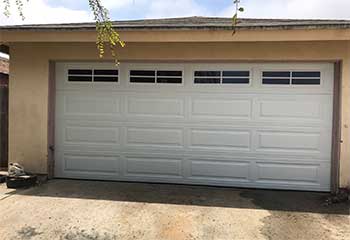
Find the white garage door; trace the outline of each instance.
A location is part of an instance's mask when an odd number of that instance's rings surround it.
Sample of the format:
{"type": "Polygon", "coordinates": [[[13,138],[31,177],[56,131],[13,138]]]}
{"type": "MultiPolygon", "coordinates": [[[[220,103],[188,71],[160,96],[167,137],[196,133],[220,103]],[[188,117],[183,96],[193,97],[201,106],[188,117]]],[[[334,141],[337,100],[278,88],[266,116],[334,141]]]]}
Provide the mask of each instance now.
{"type": "Polygon", "coordinates": [[[87,179],[98,179],[234,186],[280,189],[291,189],[325,191],[330,190],[333,79],[333,64],[298,63],[240,64],[146,63],[122,63],[118,69],[111,63],[56,63],[56,92],[55,171],[56,177],[87,179]]]}

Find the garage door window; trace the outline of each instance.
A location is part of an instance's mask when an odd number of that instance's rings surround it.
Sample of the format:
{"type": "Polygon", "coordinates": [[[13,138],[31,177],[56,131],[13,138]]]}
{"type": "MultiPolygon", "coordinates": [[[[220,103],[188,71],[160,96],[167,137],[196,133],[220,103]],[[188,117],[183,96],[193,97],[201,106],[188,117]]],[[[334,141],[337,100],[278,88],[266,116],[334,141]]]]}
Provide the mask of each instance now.
{"type": "Polygon", "coordinates": [[[249,71],[223,71],[222,75],[223,75],[222,79],[222,83],[225,84],[249,84],[250,78],[249,80],[250,75],[249,71]]]}
{"type": "Polygon", "coordinates": [[[248,71],[194,71],[194,83],[197,84],[249,84],[250,82],[250,72],[248,71]]]}
{"type": "Polygon", "coordinates": [[[292,84],[297,85],[320,85],[321,73],[319,72],[293,72],[292,75],[292,84]]]}
{"type": "Polygon", "coordinates": [[[262,74],[262,84],[267,85],[320,85],[321,83],[321,73],[316,71],[263,71],[262,74]]]}
{"type": "Polygon", "coordinates": [[[68,72],[68,81],[71,82],[92,82],[92,70],[88,69],[69,69],[68,72]]]}
{"type": "Polygon", "coordinates": [[[130,70],[130,83],[143,83],[164,84],[182,84],[183,76],[183,72],[181,71],[175,70],[130,70]]]}
{"type": "Polygon", "coordinates": [[[119,71],[114,69],[69,69],[68,72],[68,81],[71,82],[118,82],[118,79],[119,71]]]}
{"type": "Polygon", "coordinates": [[[221,82],[221,71],[195,71],[194,74],[194,83],[197,84],[220,84],[221,82]]]}
{"type": "Polygon", "coordinates": [[[104,69],[104,70],[97,69],[97,71],[95,68],[94,73],[94,82],[118,82],[118,70],[108,70],[104,69]]]}

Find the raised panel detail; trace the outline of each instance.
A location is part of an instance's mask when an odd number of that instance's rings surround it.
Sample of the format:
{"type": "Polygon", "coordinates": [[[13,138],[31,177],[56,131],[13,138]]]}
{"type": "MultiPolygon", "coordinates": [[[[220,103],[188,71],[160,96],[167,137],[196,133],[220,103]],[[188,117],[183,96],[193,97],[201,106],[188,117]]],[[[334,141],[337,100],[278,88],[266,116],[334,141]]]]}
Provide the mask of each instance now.
{"type": "Polygon", "coordinates": [[[312,120],[321,118],[321,107],[320,102],[296,101],[285,101],[281,100],[277,101],[267,101],[263,100],[265,101],[260,101],[260,117],[265,118],[297,118],[305,120],[312,120]]]}
{"type": "Polygon", "coordinates": [[[146,157],[128,157],[126,165],[126,175],[148,175],[153,177],[156,176],[172,176],[180,177],[182,173],[181,170],[181,159],[171,158],[146,157]]]}
{"type": "Polygon", "coordinates": [[[234,99],[230,100],[210,99],[192,99],[192,113],[193,117],[210,118],[242,118],[247,119],[251,117],[251,100],[246,100],[234,99]]]}
{"type": "Polygon", "coordinates": [[[64,154],[64,164],[65,162],[64,169],[65,171],[82,172],[88,172],[102,174],[116,174],[118,171],[119,161],[119,157],[110,156],[88,155],[82,155],[64,154]]]}
{"type": "Polygon", "coordinates": [[[271,151],[292,151],[313,152],[320,152],[320,137],[321,139],[320,133],[314,133],[292,132],[258,132],[258,145],[257,149],[264,151],[264,150],[271,151]]]}
{"type": "Polygon", "coordinates": [[[145,128],[127,128],[127,144],[129,145],[148,146],[152,145],[161,146],[178,147],[183,146],[183,131],[180,129],[171,129],[155,128],[151,129],[145,128]]]}
{"type": "Polygon", "coordinates": [[[318,171],[319,165],[294,164],[274,163],[257,163],[258,172],[257,177],[258,181],[281,181],[288,182],[292,181],[297,182],[318,182],[318,171]]]}
{"type": "Polygon", "coordinates": [[[158,117],[158,116],[171,117],[173,116],[184,117],[183,100],[179,99],[166,99],[158,98],[160,99],[140,98],[129,98],[127,102],[128,104],[127,108],[129,115],[139,115],[151,117],[153,116],[158,117]]]}
{"type": "Polygon", "coordinates": [[[213,161],[209,161],[191,160],[191,177],[206,178],[229,179],[247,179],[249,176],[249,162],[227,162],[213,161]]]}
{"type": "Polygon", "coordinates": [[[191,147],[210,148],[220,148],[218,149],[227,148],[232,149],[249,150],[250,146],[250,137],[251,135],[249,131],[212,130],[192,129],[191,132],[191,147]]]}
{"type": "Polygon", "coordinates": [[[98,143],[105,144],[118,144],[119,140],[119,128],[115,128],[95,127],[83,127],[69,126],[71,127],[66,127],[65,132],[65,140],[66,142],[75,143],[95,143],[100,144],[98,143]]]}
{"type": "Polygon", "coordinates": [[[66,96],[64,105],[65,109],[65,114],[76,115],[112,115],[119,114],[120,110],[120,102],[119,98],[112,98],[95,97],[97,98],[89,97],[78,97],[66,96]]]}

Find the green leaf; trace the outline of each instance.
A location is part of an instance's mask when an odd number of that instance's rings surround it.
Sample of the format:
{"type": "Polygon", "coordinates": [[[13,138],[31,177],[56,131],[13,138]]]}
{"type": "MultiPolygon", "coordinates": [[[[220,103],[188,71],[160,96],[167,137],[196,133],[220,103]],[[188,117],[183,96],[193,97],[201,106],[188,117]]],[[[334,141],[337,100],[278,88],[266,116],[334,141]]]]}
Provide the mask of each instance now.
{"type": "Polygon", "coordinates": [[[98,48],[100,58],[104,57],[105,51],[105,46],[108,46],[111,54],[114,59],[118,64],[117,53],[117,45],[124,47],[125,43],[121,39],[118,33],[114,28],[112,23],[109,17],[109,13],[107,9],[101,4],[101,0],[88,0],[90,8],[93,13],[96,24],[97,36],[97,50],[98,48]]]}
{"type": "Polygon", "coordinates": [[[241,6],[238,10],[238,11],[243,12],[244,12],[244,8],[242,7],[241,6]]]}
{"type": "Polygon", "coordinates": [[[237,13],[233,15],[235,16],[232,17],[233,24],[235,25],[237,21],[238,14],[237,13]]]}

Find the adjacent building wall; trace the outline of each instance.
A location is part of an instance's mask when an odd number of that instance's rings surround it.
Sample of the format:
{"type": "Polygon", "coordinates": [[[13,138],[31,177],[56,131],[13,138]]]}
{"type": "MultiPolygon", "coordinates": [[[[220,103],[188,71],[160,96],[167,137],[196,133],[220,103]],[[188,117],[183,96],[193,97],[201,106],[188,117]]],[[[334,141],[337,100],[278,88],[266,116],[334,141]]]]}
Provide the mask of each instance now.
{"type": "MultiPolygon", "coordinates": [[[[49,61],[98,61],[95,43],[16,43],[10,44],[11,56],[9,135],[9,157],[10,161],[22,163],[27,170],[44,174],[48,172],[47,166],[48,148],[48,128],[49,66],[49,61]]],[[[118,52],[120,61],[138,60],[143,61],[172,61],[177,60],[184,61],[332,61],[343,60],[342,81],[343,102],[342,111],[342,138],[340,180],[341,186],[350,186],[350,115],[349,111],[350,101],[350,42],[344,41],[329,41],[327,42],[275,42],[253,43],[139,43],[130,43],[118,52]]],[[[103,60],[111,59],[107,57],[103,60]]]]}

